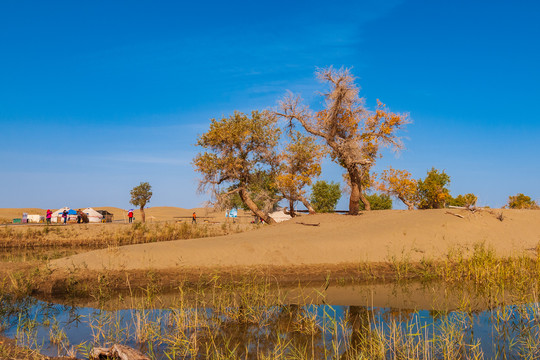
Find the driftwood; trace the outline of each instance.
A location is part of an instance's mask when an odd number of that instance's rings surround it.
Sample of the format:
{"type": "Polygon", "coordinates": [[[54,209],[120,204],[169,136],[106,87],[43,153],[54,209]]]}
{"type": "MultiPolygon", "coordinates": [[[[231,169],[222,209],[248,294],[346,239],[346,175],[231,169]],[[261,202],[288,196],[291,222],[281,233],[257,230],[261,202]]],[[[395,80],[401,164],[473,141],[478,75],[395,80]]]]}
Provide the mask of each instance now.
{"type": "Polygon", "coordinates": [[[458,209],[465,210],[473,211],[473,212],[479,209],[481,209],[474,206],[455,206],[449,205],[448,208],[458,209]]]}
{"type": "Polygon", "coordinates": [[[107,359],[133,360],[150,360],[150,358],[136,350],[124,345],[115,344],[110,348],[101,348],[97,347],[93,348],[90,354],[90,359],[96,360],[107,359]]]}
{"type": "Polygon", "coordinates": [[[475,206],[451,206],[451,205],[447,207],[450,208],[457,209],[466,210],[473,212],[473,213],[477,211],[486,211],[489,213],[493,214],[493,213],[492,209],[488,208],[484,208],[475,206]]]}
{"type": "Polygon", "coordinates": [[[453,213],[449,211],[446,211],[446,214],[449,214],[460,218],[464,218],[465,217],[459,214],[453,213]]]}
{"type": "Polygon", "coordinates": [[[296,224],[299,224],[307,226],[320,226],[320,223],[312,224],[312,223],[296,222],[296,224]]]}

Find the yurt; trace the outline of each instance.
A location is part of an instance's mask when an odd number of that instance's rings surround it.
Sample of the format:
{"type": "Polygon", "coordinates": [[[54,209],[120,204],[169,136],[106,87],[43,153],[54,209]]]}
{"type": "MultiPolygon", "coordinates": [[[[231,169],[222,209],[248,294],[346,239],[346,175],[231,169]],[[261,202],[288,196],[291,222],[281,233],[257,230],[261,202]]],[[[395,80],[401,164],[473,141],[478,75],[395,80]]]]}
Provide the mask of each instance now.
{"type": "Polygon", "coordinates": [[[89,222],[93,223],[97,223],[102,222],[103,216],[104,215],[102,215],[92,208],[87,208],[81,211],[84,213],[88,216],[89,222]]]}
{"type": "Polygon", "coordinates": [[[51,222],[63,222],[62,215],[63,211],[66,210],[68,211],[68,216],[67,221],[74,220],[76,221],[77,217],[77,214],[75,210],[71,209],[68,207],[64,207],[52,213],[51,222]]]}
{"type": "Polygon", "coordinates": [[[27,221],[30,223],[40,223],[45,222],[45,216],[36,214],[31,214],[27,215],[27,221]]]}

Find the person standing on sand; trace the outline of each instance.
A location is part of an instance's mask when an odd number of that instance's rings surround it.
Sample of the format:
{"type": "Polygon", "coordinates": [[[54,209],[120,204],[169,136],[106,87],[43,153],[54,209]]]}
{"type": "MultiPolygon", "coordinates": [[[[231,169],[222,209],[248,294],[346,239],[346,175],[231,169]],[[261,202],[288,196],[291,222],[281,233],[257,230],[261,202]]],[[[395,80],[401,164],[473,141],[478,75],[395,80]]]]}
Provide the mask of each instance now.
{"type": "Polygon", "coordinates": [[[196,224],[196,212],[193,212],[192,217],[192,224],[196,224]]]}
{"type": "Polygon", "coordinates": [[[51,223],[52,212],[49,208],[46,213],[46,221],[47,225],[50,225],[51,223]]]}
{"type": "Polygon", "coordinates": [[[133,211],[131,208],[128,212],[128,215],[129,223],[132,223],[133,219],[133,211]]]}
{"type": "Polygon", "coordinates": [[[67,212],[68,214],[67,210],[63,210],[62,215],[64,225],[66,225],[67,221],[67,212]]]}

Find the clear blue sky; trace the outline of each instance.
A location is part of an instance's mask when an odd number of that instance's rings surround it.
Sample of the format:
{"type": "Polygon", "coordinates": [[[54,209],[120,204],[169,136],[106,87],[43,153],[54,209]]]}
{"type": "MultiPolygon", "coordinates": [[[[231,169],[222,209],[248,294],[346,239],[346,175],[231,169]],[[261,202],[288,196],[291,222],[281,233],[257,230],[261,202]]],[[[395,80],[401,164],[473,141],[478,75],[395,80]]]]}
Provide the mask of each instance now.
{"type": "MultiPolygon", "coordinates": [[[[312,77],[317,66],[352,67],[367,103],[372,109],[378,97],[395,112],[409,112],[413,121],[405,135],[406,149],[397,156],[388,152],[378,165],[378,171],[390,165],[410,171],[417,179],[433,166],[450,174],[452,194],[470,192],[477,194],[481,205],[503,206],[509,196],[521,192],[540,200],[540,117],[537,107],[540,100],[540,1],[215,1],[187,2],[113,1],[24,1],[6,0],[0,6],[0,207],[37,207],[46,208],[100,206],[129,207],[129,189],[143,181],[149,181],[155,191],[150,206],[198,207],[208,197],[195,194],[198,178],[191,165],[197,136],[206,130],[210,119],[239,111],[272,108],[288,89],[301,95],[316,109],[320,104],[316,95],[321,85],[312,77]]],[[[341,181],[341,169],[327,161],[321,179],[341,181]]]]}

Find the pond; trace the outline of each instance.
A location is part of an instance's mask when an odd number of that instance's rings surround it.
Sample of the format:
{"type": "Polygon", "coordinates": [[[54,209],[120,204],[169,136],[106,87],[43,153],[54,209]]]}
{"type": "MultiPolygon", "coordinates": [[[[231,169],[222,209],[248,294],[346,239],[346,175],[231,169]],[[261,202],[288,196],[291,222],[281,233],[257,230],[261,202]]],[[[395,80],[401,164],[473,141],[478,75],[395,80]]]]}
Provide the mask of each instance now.
{"type": "Polygon", "coordinates": [[[540,354],[540,309],[533,297],[518,301],[509,293],[483,291],[463,285],[451,287],[441,284],[414,284],[349,285],[305,284],[292,288],[249,284],[208,288],[180,289],[173,293],[161,294],[148,287],[138,294],[116,295],[107,299],[65,300],[63,304],[28,298],[14,300],[5,295],[1,299],[0,319],[3,335],[17,339],[17,343],[36,349],[48,356],[68,355],[86,358],[92,346],[109,346],[115,343],[125,344],[140,350],[155,359],[192,359],[201,358],[238,359],[296,359],[415,358],[421,359],[442,358],[454,359],[479,358],[537,358],[540,354]]]}

